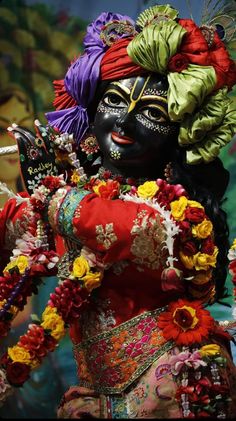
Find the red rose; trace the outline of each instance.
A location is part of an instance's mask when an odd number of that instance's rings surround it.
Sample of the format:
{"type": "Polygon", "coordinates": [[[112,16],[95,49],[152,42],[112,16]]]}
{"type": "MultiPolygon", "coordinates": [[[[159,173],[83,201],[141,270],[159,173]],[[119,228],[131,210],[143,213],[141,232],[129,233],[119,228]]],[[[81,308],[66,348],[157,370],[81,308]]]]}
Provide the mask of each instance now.
{"type": "Polygon", "coordinates": [[[203,240],[202,245],[202,250],[201,248],[202,253],[205,253],[211,255],[213,254],[215,245],[214,242],[213,242],[211,237],[207,237],[207,238],[203,240]]]}
{"type": "Polygon", "coordinates": [[[28,365],[18,362],[9,363],[6,369],[6,375],[9,382],[11,384],[15,386],[21,386],[29,377],[30,372],[30,368],[28,365]]]}
{"type": "Polygon", "coordinates": [[[188,240],[189,236],[192,238],[191,229],[190,223],[187,221],[180,221],[178,224],[181,231],[181,240],[184,241],[188,240]]]}
{"type": "Polygon", "coordinates": [[[182,246],[182,251],[185,255],[190,256],[196,254],[198,251],[196,244],[192,241],[189,241],[185,242],[182,246]]]}
{"type": "Polygon", "coordinates": [[[171,72],[181,72],[188,67],[189,63],[188,57],[183,54],[179,53],[171,57],[168,63],[168,70],[171,72]]]}
{"type": "Polygon", "coordinates": [[[195,223],[200,223],[204,220],[205,216],[205,212],[204,209],[195,207],[187,207],[185,211],[185,218],[189,220],[190,222],[195,223]]]}

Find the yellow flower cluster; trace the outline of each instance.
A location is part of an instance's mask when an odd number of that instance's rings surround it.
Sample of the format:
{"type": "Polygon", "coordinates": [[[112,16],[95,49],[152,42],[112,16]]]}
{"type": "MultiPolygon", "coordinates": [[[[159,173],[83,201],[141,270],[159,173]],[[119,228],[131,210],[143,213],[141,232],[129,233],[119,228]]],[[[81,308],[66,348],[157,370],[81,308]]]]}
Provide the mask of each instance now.
{"type": "Polygon", "coordinates": [[[180,252],[180,257],[182,262],[187,269],[191,269],[195,268],[196,270],[201,271],[199,270],[207,271],[211,268],[209,267],[214,267],[216,266],[216,262],[218,251],[218,249],[215,245],[213,255],[207,255],[209,254],[199,252],[192,256],[187,256],[186,254],[185,256],[183,252],[180,252]]]}
{"type": "MultiPolygon", "coordinates": [[[[45,310],[42,315],[42,321],[41,325],[43,329],[50,331],[50,335],[56,340],[58,341],[64,336],[65,332],[65,324],[61,316],[57,313],[57,309],[55,307],[47,306],[45,310]]],[[[36,368],[40,365],[40,361],[32,358],[30,351],[23,347],[24,346],[16,345],[15,346],[8,348],[8,355],[13,362],[17,362],[28,365],[32,368],[36,368]]]]}
{"type": "Polygon", "coordinates": [[[202,357],[216,356],[214,355],[219,354],[220,354],[220,346],[216,344],[209,344],[201,347],[199,351],[202,357]]]}
{"type": "Polygon", "coordinates": [[[146,182],[138,187],[137,192],[138,196],[144,199],[150,199],[154,197],[158,191],[159,190],[159,186],[157,185],[155,181],[146,181],[146,182]]]}
{"type": "Polygon", "coordinates": [[[3,273],[4,272],[10,272],[8,271],[16,267],[19,269],[19,273],[22,274],[26,271],[25,270],[29,267],[29,260],[27,256],[20,255],[15,259],[11,260],[4,269],[3,273]]]}
{"type": "Polygon", "coordinates": [[[203,209],[203,206],[198,202],[192,200],[188,200],[185,196],[181,196],[178,200],[171,202],[170,206],[171,208],[171,213],[174,219],[178,221],[180,221],[184,220],[184,213],[187,207],[187,206],[199,208],[203,209]]]}
{"type": "Polygon", "coordinates": [[[232,249],[234,249],[232,250],[236,249],[236,238],[235,238],[231,247],[229,248],[232,249]]]}
{"type": "Polygon", "coordinates": [[[77,172],[77,170],[74,170],[71,176],[71,182],[76,183],[78,183],[80,180],[80,176],[77,172]]]}
{"type": "Polygon", "coordinates": [[[84,285],[86,289],[90,292],[94,289],[100,286],[103,275],[102,272],[94,272],[90,271],[90,267],[88,263],[88,262],[84,256],[79,256],[74,260],[73,264],[72,273],[71,273],[73,277],[78,278],[84,282],[84,285]]]}
{"type": "Polygon", "coordinates": [[[29,351],[23,347],[19,346],[20,345],[16,345],[8,349],[8,355],[11,359],[13,362],[17,362],[28,365],[32,368],[34,368],[38,367],[39,363],[39,361],[35,359],[32,359],[32,357],[29,351]]]}
{"type": "Polygon", "coordinates": [[[55,307],[47,306],[45,310],[42,315],[42,319],[43,321],[40,325],[46,330],[50,330],[50,335],[56,339],[58,342],[65,334],[65,324],[61,316],[57,313],[57,309],[55,307]]]}
{"type": "Polygon", "coordinates": [[[213,228],[213,226],[210,220],[208,220],[204,219],[202,222],[192,227],[192,232],[193,236],[197,238],[204,239],[208,237],[212,232],[213,228]]]}

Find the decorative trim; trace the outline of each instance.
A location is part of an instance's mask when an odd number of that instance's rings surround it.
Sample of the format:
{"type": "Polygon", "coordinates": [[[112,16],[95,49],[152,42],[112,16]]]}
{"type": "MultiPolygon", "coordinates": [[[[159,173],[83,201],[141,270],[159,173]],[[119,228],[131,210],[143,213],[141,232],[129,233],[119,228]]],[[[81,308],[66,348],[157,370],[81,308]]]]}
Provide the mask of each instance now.
{"type": "Polygon", "coordinates": [[[91,388],[98,393],[107,393],[118,394],[122,392],[136,380],[143,372],[149,368],[154,361],[168,351],[174,346],[174,342],[165,340],[162,335],[157,326],[158,316],[167,308],[161,308],[153,311],[145,312],[129,320],[110,330],[88,339],[78,344],[74,345],[74,353],[77,364],[79,377],[79,385],[84,387],[91,388]],[[148,325],[148,334],[144,331],[148,325]],[[114,385],[108,385],[112,379],[114,385]],[[156,339],[153,343],[153,335],[156,339]],[[129,369],[129,373],[125,372],[129,369]],[[139,326],[142,321],[143,323],[139,326]]]}

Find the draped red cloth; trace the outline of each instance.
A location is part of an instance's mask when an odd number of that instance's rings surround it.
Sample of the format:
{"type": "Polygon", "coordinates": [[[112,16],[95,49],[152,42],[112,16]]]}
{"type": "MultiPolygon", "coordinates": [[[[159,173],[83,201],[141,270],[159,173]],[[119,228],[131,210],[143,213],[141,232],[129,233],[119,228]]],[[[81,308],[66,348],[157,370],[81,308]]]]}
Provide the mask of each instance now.
{"type": "Polygon", "coordinates": [[[127,53],[127,47],[129,43],[134,37],[128,37],[119,40],[112,45],[106,52],[102,59],[100,68],[102,80],[114,80],[121,79],[127,77],[138,76],[149,72],[147,70],[136,64],[130,58],[127,53]]]}

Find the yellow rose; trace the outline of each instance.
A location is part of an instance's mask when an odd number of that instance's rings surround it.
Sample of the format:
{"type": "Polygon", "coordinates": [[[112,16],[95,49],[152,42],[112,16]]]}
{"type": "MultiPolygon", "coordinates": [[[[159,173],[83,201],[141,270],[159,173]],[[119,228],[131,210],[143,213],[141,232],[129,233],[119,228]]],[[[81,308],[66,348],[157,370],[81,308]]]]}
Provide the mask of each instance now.
{"type": "Polygon", "coordinates": [[[198,238],[203,239],[207,238],[212,232],[213,226],[210,220],[208,220],[204,219],[201,223],[192,227],[192,232],[193,236],[198,238]]]}
{"type": "Polygon", "coordinates": [[[21,255],[15,259],[10,261],[6,267],[5,266],[4,272],[9,272],[9,270],[10,270],[17,266],[19,270],[20,274],[23,274],[25,271],[29,266],[29,261],[28,257],[21,255]]]}
{"type": "Polygon", "coordinates": [[[93,190],[99,197],[100,195],[99,190],[100,186],[104,185],[105,187],[106,183],[104,180],[102,181],[97,185],[96,184],[93,188],[93,190]]]}
{"type": "Polygon", "coordinates": [[[71,182],[76,183],[78,183],[80,180],[80,175],[75,171],[77,170],[74,170],[71,176],[71,182]]]}
{"type": "Polygon", "coordinates": [[[209,255],[204,253],[198,253],[193,256],[195,270],[203,270],[207,271],[211,268],[209,267],[215,267],[216,265],[216,260],[218,252],[218,248],[216,247],[215,246],[213,255],[209,255]]]}
{"type": "Polygon", "coordinates": [[[155,181],[148,181],[138,187],[137,192],[138,196],[145,199],[149,199],[153,198],[159,189],[159,187],[156,183],[155,181]]]}
{"type": "Polygon", "coordinates": [[[30,352],[24,348],[18,345],[16,345],[8,349],[8,354],[12,361],[14,362],[18,362],[23,363],[29,365],[31,365],[32,361],[32,359],[30,355],[30,352]]]}
{"type": "Polygon", "coordinates": [[[230,248],[232,249],[236,249],[236,239],[234,239],[232,246],[230,248]]]}
{"type": "Polygon", "coordinates": [[[194,263],[193,256],[188,256],[184,254],[182,253],[184,252],[180,252],[180,258],[182,262],[187,269],[193,269],[194,265],[194,263]]]}
{"type": "Polygon", "coordinates": [[[89,272],[90,268],[88,262],[85,257],[81,256],[80,256],[76,258],[73,263],[72,275],[77,278],[80,278],[84,276],[89,272]]]}
{"type": "Polygon", "coordinates": [[[41,325],[42,327],[47,330],[51,330],[50,335],[56,339],[58,342],[65,334],[65,326],[64,322],[62,318],[57,312],[56,308],[48,306],[47,306],[42,316],[43,323],[42,321],[41,325]]]}
{"type": "Polygon", "coordinates": [[[186,208],[188,204],[188,201],[186,197],[185,196],[181,196],[178,200],[171,202],[170,206],[171,208],[171,213],[174,219],[178,221],[180,221],[184,219],[184,213],[186,208]]]}
{"type": "Polygon", "coordinates": [[[199,351],[202,357],[209,356],[213,356],[220,353],[220,346],[216,344],[209,344],[201,347],[199,351]]]}
{"type": "Polygon", "coordinates": [[[100,286],[103,275],[102,272],[98,272],[92,273],[93,272],[88,272],[82,279],[87,290],[90,292],[94,289],[100,286]]]}
{"type": "Polygon", "coordinates": [[[204,209],[204,208],[199,202],[191,200],[188,200],[188,206],[198,208],[204,209]]]}

